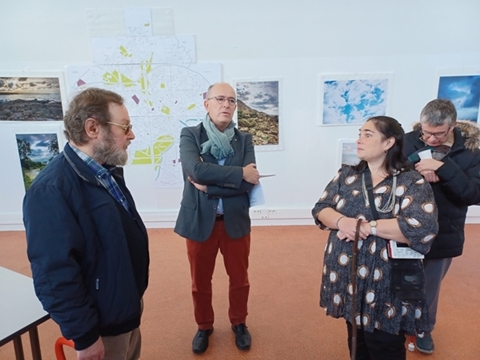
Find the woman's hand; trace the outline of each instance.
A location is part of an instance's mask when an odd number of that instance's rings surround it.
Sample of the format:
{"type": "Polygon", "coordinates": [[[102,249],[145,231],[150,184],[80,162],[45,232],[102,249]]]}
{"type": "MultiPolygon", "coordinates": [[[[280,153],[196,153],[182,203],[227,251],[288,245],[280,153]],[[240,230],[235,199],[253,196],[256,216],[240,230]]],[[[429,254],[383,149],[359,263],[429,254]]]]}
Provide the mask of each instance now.
{"type": "MultiPolygon", "coordinates": [[[[350,241],[354,241],[355,237],[357,223],[357,219],[353,218],[344,217],[338,221],[338,228],[337,237],[341,240],[350,241]]],[[[362,220],[361,219],[362,223],[359,230],[359,239],[365,240],[370,234],[368,228],[367,230],[368,223],[366,220],[362,220]]]]}

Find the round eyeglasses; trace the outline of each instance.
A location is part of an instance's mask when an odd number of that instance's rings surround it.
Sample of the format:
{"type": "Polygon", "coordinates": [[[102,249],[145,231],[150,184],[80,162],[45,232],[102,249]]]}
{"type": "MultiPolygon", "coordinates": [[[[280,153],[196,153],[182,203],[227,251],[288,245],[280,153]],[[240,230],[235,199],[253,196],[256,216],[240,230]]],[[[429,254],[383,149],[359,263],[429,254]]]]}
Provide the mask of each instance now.
{"type": "Polygon", "coordinates": [[[229,101],[227,102],[232,106],[236,105],[237,101],[235,98],[222,96],[215,96],[213,97],[207,98],[207,100],[215,99],[216,100],[218,104],[223,105],[225,101],[229,101]]]}
{"type": "Polygon", "coordinates": [[[451,127],[449,127],[446,131],[442,132],[429,132],[422,129],[420,130],[422,138],[424,139],[428,139],[433,136],[435,139],[440,140],[444,139],[447,136],[451,129],[451,127]]]}

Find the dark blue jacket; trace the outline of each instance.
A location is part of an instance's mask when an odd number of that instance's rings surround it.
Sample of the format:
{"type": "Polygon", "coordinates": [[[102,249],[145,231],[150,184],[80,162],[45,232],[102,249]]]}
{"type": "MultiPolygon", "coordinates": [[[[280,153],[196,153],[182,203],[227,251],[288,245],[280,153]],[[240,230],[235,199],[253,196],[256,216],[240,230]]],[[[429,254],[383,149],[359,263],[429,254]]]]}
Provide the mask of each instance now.
{"type": "Polygon", "coordinates": [[[122,169],[118,167],[113,175],[130,204],[131,215],[124,209],[97,180],[94,174],[67,144],[64,149],[37,177],[24,198],[23,210],[27,239],[27,252],[31,265],[36,293],[44,308],[59,325],[64,336],[74,341],[77,351],[93,344],[99,336],[116,335],[130,331],[139,326],[141,313],[140,301],[147,286],[149,257],[147,232],[135,206],[134,201],[124,182],[122,169]]]}
{"type": "MultiPolygon", "coordinates": [[[[465,239],[464,229],[468,206],[480,203],[480,152],[478,148],[480,144],[480,128],[469,122],[459,121],[454,131],[455,139],[451,150],[442,160],[444,164],[435,172],[440,181],[431,184],[438,210],[439,231],[432,245],[430,252],[426,255],[426,259],[452,258],[462,254],[465,239]]],[[[426,145],[420,139],[420,128],[417,123],[414,131],[405,134],[404,153],[413,164],[419,161],[418,152],[427,149],[426,145]]]]}

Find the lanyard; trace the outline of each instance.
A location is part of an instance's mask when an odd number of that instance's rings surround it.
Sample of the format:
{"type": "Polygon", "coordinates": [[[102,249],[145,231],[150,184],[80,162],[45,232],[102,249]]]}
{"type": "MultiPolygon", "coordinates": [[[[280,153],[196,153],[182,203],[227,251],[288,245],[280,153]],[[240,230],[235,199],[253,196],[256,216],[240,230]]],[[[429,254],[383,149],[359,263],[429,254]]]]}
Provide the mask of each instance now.
{"type": "Polygon", "coordinates": [[[374,200],[373,193],[373,187],[371,173],[368,167],[367,167],[363,174],[363,179],[365,183],[365,186],[367,190],[370,207],[374,220],[378,220],[379,218],[378,214],[374,200]]]}

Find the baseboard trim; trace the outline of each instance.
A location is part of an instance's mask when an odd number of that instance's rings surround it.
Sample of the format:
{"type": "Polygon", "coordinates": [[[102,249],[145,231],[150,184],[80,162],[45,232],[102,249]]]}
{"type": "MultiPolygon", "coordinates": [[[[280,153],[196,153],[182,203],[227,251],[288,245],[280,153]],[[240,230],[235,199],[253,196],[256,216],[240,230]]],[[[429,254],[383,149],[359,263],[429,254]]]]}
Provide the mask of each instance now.
{"type": "MultiPolygon", "coordinates": [[[[252,221],[252,226],[283,226],[306,225],[315,225],[311,213],[311,209],[282,209],[252,208],[250,214],[252,221]]],[[[177,210],[169,211],[141,211],[140,213],[147,228],[173,228],[178,214],[177,210]]],[[[0,221],[0,231],[23,231],[24,227],[21,214],[17,213],[2,214],[0,221]]],[[[466,224],[480,224],[480,207],[471,207],[467,215],[466,224]]]]}

